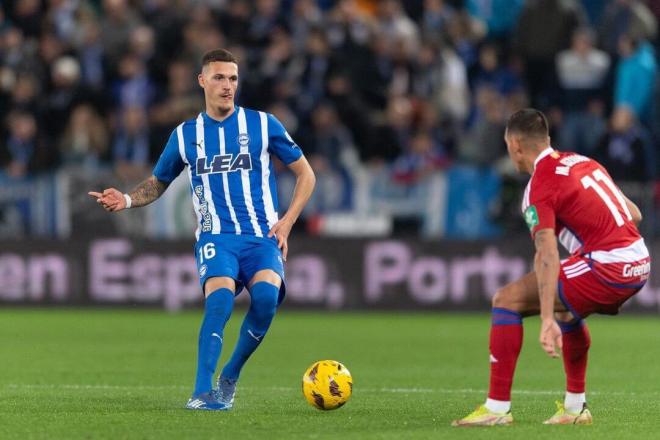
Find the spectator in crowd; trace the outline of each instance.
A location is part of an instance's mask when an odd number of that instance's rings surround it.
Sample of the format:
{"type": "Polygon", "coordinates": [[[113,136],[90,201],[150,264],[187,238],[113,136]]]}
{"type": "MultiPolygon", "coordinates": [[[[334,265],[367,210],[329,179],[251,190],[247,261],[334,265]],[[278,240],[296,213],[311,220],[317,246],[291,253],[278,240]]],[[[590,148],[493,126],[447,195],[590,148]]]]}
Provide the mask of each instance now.
{"type": "Polygon", "coordinates": [[[458,158],[464,162],[484,166],[492,165],[498,160],[506,155],[506,146],[502,135],[505,125],[504,99],[495,88],[488,86],[482,86],[477,93],[475,118],[472,129],[463,137],[458,147],[458,158]]]}
{"type": "Polygon", "coordinates": [[[417,55],[412,58],[411,68],[410,93],[415,96],[421,98],[431,96],[434,92],[442,83],[442,71],[441,58],[439,57],[437,45],[428,40],[424,40],[421,45],[417,55]]]}
{"type": "Polygon", "coordinates": [[[419,131],[412,136],[409,146],[406,151],[396,158],[392,167],[392,178],[394,182],[401,185],[405,185],[411,188],[418,184],[428,176],[434,172],[447,166],[449,163],[448,157],[443,154],[441,146],[435,141],[433,136],[429,132],[419,131]]]}
{"type": "Polygon", "coordinates": [[[41,13],[41,2],[38,0],[23,0],[15,3],[13,11],[13,22],[22,32],[27,37],[33,37],[40,34],[43,17],[41,13]]]}
{"type": "Polygon", "coordinates": [[[72,110],[76,105],[84,101],[96,101],[94,94],[81,85],[80,66],[76,58],[67,55],[56,59],[51,68],[51,82],[52,86],[45,98],[41,98],[43,109],[41,124],[44,124],[46,129],[56,140],[62,133],[72,110]]]}
{"type": "MultiPolygon", "coordinates": [[[[440,79],[434,92],[433,97],[440,112],[455,128],[463,125],[468,116],[470,109],[470,97],[468,73],[465,65],[452,46],[448,45],[444,45],[439,51],[439,55],[441,67],[440,79]]],[[[460,129],[455,131],[460,134],[460,129]]]]}
{"type": "Polygon", "coordinates": [[[0,35],[0,62],[7,67],[14,69],[25,69],[30,55],[29,51],[34,50],[25,41],[23,34],[19,28],[9,26],[4,28],[0,35]]]}
{"type": "Polygon", "coordinates": [[[501,40],[508,36],[515,26],[523,6],[523,0],[466,0],[467,9],[471,15],[475,17],[485,24],[489,37],[501,40]]]}
{"type": "Polygon", "coordinates": [[[229,0],[226,8],[218,12],[218,25],[226,36],[229,43],[234,44],[239,44],[244,42],[244,37],[248,34],[248,30],[250,26],[251,10],[250,4],[242,0],[229,0]]]}
{"type": "Polygon", "coordinates": [[[419,46],[420,35],[418,26],[410,19],[401,6],[400,0],[382,0],[377,3],[376,20],[377,32],[386,40],[388,44],[400,45],[400,49],[403,55],[407,57],[416,54],[419,46]]]}
{"type": "Polygon", "coordinates": [[[298,85],[299,92],[297,101],[297,109],[300,114],[308,114],[314,107],[325,96],[325,86],[327,78],[332,71],[336,62],[331,53],[327,38],[320,28],[308,29],[305,49],[299,62],[300,68],[300,73],[291,72],[291,76],[295,75],[300,78],[298,85]]]}
{"type": "Polygon", "coordinates": [[[424,0],[424,6],[420,25],[424,39],[435,41],[440,41],[447,38],[449,24],[453,19],[455,12],[454,8],[444,0],[424,0]]]}
{"type": "Polygon", "coordinates": [[[453,157],[454,151],[454,139],[457,135],[455,131],[456,129],[452,121],[445,116],[443,117],[436,103],[431,99],[425,99],[420,97],[417,103],[417,112],[415,130],[418,133],[426,133],[431,139],[435,147],[434,148],[444,159],[448,164],[453,157]]]}
{"type": "Polygon", "coordinates": [[[595,36],[592,30],[588,28],[578,28],[573,35],[571,48],[560,52],[556,59],[556,67],[561,93],[560,107],[562,112],[562,120],[559,136],[559,148],[589,154],[605,130],[606,124],[604,116],[607,80],[610,67],[610,57],[606,52],[598,49],[594,46],[595,36]]]}
{"type": "Polygon", "coordinates": [[[595,152],[595,158],[607,169],[614,180],[620,181],[648,182],[653,176],[655,167],[654,156],[649,143],[648,133],[637,121],[633,112],[628,107],[617,107],[611,118],[609,130],[599,142],[595,152]]]}
{"type": "Polygon", "coordinates": [[[649,122],[653,104],[652,100],[657,81],[657,64],[652,46],[645,40],[640,40],[629,34],[623,34],[619,39],[619,61],[616,68],[614,90],[614,108],[625,106],[631,110],[635,118],[644,122],[649,122]]]}
{"type": "MultiPolygon", "coordinates": [[[[156,71],[150,71],[153,80],[160,86],[164,86],[167,80],[165,67],[172,61],[180,58],[181,48],[182,34],[181,30],[189,16],[181,11],[186,5],[181,2],[174,3],[169,0],[150,0],[145,2],[140,2],[142,8],[143,20],[148,26],[152,28],[155,36],[154,51],[154,55],[150,65],[159,67],[156,71]]],[[[220,26],[220,29],[225,29],[225,26],[220,26]]]]}
{"type": "Polygon", "coordinates": [[[101,31],[96,17],[91,13],[86,13],[81,16],[81,20],[79,42],[77,45],[77,55],[81,65],[81,80],[82,84],[94,90],[99,91],[104,87],[106,76],[106,72],[104,67],[105,55],[105,48],[101,36],[101,31]]]}
{"type": "Polygon", "coordinates": [[[60,155],[62,159],[62,164],[66,166],[83,166],[85,170],[93,171],[98,169],[103,161],[107,160],[106,154],[108,150],[109,136],[105,122],[92,106],[88,104],[80,104],[73,109],[67,125],[59,144],[60,155]]]}
{"type": "Polygon", "coordinates": [[[155,63],[156,59],[155,35],[152,27],[142,24],[132,30],[130,34],[128,50],[133,54],[145,65],[149,78],[152,78],[163,68],[155,63]]]}
{"type": "Polygon", "coordinates": [[[281,15],[281,0],[255,0],[254,5],[254,10],[249,20],[249,25],[247,31],[247,44],[253,49],[265,46],[270,42],[273,31],[278,28],[283,24],[283,18],[281,15]]]}
{"type": "Polygon", "coordinates": [[[405,39],[399,37],[391,47],[391,77],[389,81],[389,86],[386,91],[388,96],[408,96],[414,91],[413,76],[414,62],[408,51],[405,39]]]}
{"type": "Polygon", "coordinates": [[[327,81],[326,88],[327,98],[333,105],[336,110],[341,123],[349,129],[356,143],[356,146],[367,146],[369,142],[371,122],[369,109],[347,74],[344,70],[338,70],[329,74],[327,81]]]}
{"type": "Polygon", "coordinates": [[[351,135],[347,128],[341,124],[336,112],[332,105],[324,102],[316,106],[311,117],[311,130],[303,131],[298,131],[301,146],[305,151],[309,161],[317,176],[317,184],[321,186],[325,185],[334,189],[330,191],[319,191],[310,203],[316,205],[317,209],[322,212],[330,208],[337,209],[341,208],[346,209],[351,206],[352,184],[354,172],[359,163],[358,155],[355,149],[351,135]],[[329,196],[332,200],[326,200],[329,196]]]}
{"type": "Polygon", "coordinates": [[[37,78],[33,75],[27,72],[16,76],[12,85],[10,106],[13,108],[21,109],[33,114],[37,114],[40,109],[39,95],[40,89],[37,78]]]}
{"type": "Polygon", "coordinates": [[[609,2],[607,7],[601,18],[599,25],[599,38],[603,49],[612,55],[617,55],[620,40],[623,35],[628,35],[636,40],[651,40],[655,38],[657,34],[657,21],[655,17],[644,3],[640,0],[614,0],[609,2]]]}
{"type": "Polygon", "coordinates": [[[395,96],[390,99],[382,122],[376,124],[372,136],[370,136],[370,143],[369,148],[363,151],[363,159],[371,162],[375,164],[380,164],[391,161],[402,153],[405,147],[408,143],[413,130],[413,103],[409,97],[395,96]]]}
{"type": "Polygon", "coordinates": [[[5,121],[7,134],[5,141],[0,147],[0,166],[4,175],[10,178],[19,178],[28,177],[33,173],[43,170],[50,166],[57,165],[57,157],[38,131],[37,123],[33,114],[20,110],[15,110],[8,114],[5,121]]]}
{"type": "Polygon", "coordinates": [[[354,48],[350,50],[354,52],[351,58],[350,64],[346,67],[351,73],[351,79],[367,105],[373,109],[381,109],[387,105],[388,98],[387,93],[392,80],[394,65],[393,54],[393,48],[380,34],[374,34],[367,47],[354,48]]]}
{"type": "Polygon", "coordinates": [[[323,14],[315,0],[293,0],[290,16],[288,20],[288,26],[291,31],[291,35],[296,51],[301,52],[306,49],[310,37],[313,32],[320,33],[322,38],[327,40],[326,33],[321,31],[323,24],[323,14]]]}
{"type": "Polygon", "coordinates": [[[114,100],[119,112],[128,107],[140,107],[145,110],[151,104],[154,97],[154,85],[149,75],[144,61],[136,54],[130,52],[121,57],[119,64],[119,77],[113,86],[114,100]]]}
{"type": "Polygon", "coordinates": [[[50,0],[50,10],[47,17],[47,21],[53,26],[56,35],[62,40],[67,42],[71,42],[75,39],[77,31],[77,25],[76,14],[79,7],[79,2],[72,0],[50,0]]]}
{"type": "Polygon", "coordinates": [[[503,96],[507,96],[522,88],[522,84],[521,80],[508,66],[501,63],[500,47],[493,43],[486,43],[481,46],[479,53],[479,62],[474,75],[473,88],[476,94],[482,86],[488,87],[493,89],[503,96]]]}
{"type": "Polygon", "coordinates": [[[148,170],[149,162],[149,137],[147,121],[147,117],[144,109],[139,106],[131,106],[125,108],[120,114],[120,120],[112,146],[112,156],[115,166],[115,170],[117,174],[122,180],[130,182],[141,179],[148,170]]]}
{"type": "Polygon", "coordinates": [[[113,76],[119,67],[119,63],[129,44],[131,32],[141,23],[138,15],[127,0],[103,0],[102,4],[103,10],[102,18],[100,23],[101,39],[103,43],[105,55],[105,62],[107,63],[109,70],[113,76]]]}
{"type": "Polygon", "coordinates": [[[575,29],[586,24],[586,16],[580,3],[576,0],[529,0],[525,5],[518,21],[513,43],[515,48],[523,58],[525,62],[526,79],[533,106],[540,108],[546,108],[555,103],[553,98],[556,94],[555,57],[560,51],[569,47],[571,37],[575,29]]]}
{"type": "Polygon", "coordinates": [[[373,34],[374,21],[371,15],[370,15],[361,8],[357,0],[337,0],[335,6],[329,11],[326,24],[326,28],[330,44],[333,49],[339,49],[350,50],[355,48],[367,46],[373,34]]]}
{"type": "Polygon", "coordinates": [[[478,58],[478,46],[485,36],[487,31],[483,23],[477,19],[471,16],[465,11],[459,11],[449,23],[448,30],[449,41],[460,58],[466,69],[471,70],[476,63],[478,58]]]}
{"type": "Polygon", "coordinates": [[[377,209],[384,211],[398,218],[421,222],[420,231],[424,236],[431,236],[437,233],[442,214],[437,203],[438,197],[430,197],[442,184],[442,177],[440,171],[448,165],[448,158],[442,153],[442,147],[436,143],[430,133],[420,130],[412,134],[408,144],[404,146],[405,150],[396,158],[392,165],[372,174],[370,201],[377,209]]]}

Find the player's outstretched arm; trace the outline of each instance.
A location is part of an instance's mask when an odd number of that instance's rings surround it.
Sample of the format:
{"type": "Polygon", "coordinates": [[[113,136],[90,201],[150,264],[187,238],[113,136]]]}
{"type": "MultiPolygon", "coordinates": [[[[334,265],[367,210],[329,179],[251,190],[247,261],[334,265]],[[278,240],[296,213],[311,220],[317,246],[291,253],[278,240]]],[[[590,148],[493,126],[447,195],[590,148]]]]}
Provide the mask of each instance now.
{"type": "Polygon", "coordinates": [[[159,181],[156,177],[152,175],[139,184],[128,194],[128,198],[118,190],[114,188],[105,189],[102,193],[90,191],[89,195],[96,198],[97,203],[101,204],[103,208],[110,212],[115,212],[120,211],[128,207],[139,207],[144,206],[156,200],[164,193],[168,186],[165,182],[159,181]],[[128,205],[130,199],[130,206],[128,205]]]}
{"type": "Polygon", "coordinates": [[[545,352],[550,356],[555,358],[559,356],[555,349],[556,347],[561,349],[562,344],[561,333],[560,329],[554,318],[554,309],[555,299],[557,295],[557,283],[560,267],[559,255],[556,236],[554,230],[549,228],[539,230],[535,234],[534,239],[536,250],[534,262],[534,267],[537,279],[540,304],[540,313],[542,322],[540,336],[540,342],[545,352]]]}
{"type": "Polygon", "coordinates": [[[268,237],[276,236],[279,248],[282,250],[283,259],[286,261],[288,250],[288,237],[292,227],[299,216],[314,190],[316,180],[314,172],[304,156],[288,165],[289,169],[296,175],[296,183],[291,203],[287,211],[284,215],[272,228],[268,233],[268,237]]]}

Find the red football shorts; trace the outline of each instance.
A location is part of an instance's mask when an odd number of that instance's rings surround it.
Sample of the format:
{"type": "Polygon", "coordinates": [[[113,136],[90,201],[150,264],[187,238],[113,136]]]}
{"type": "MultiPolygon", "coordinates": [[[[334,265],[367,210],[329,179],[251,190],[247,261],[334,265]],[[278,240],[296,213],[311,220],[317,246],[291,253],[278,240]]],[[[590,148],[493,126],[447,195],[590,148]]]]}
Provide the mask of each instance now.
{"type": "Polygon", "coordinates": [[[623,279],[617,280],[609,280],[600,275],[594,265],[599,265],[591,260],[582,256],[572,256],[561,263],[558,285],[558,292],[561,302],[578,318],[584,318],[594,313],[613,315],[617,314],[622,304],[639,291],[644,285],[646,281],[639,278],[628,280],[623,279]]]}

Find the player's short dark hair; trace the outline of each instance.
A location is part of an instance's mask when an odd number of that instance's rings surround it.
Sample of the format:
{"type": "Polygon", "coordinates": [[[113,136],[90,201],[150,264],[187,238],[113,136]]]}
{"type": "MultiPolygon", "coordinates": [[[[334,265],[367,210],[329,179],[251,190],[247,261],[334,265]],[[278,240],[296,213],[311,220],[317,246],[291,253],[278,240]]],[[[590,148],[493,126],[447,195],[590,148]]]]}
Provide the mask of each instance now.
{"type": "Polygon", "coordinates": [[[202,60],[202,68],[212,62],[230,62],[238,64],[238,60],[232,53],[225,49],[220,48],[218,49],[210,50],[203,55],[202,60]]]}
{"type": "Polygon", "coordinates": [[[506,129],[508,133],[514,133],[529,137],[545,139],[549,135],[549,131],[547,119],[541,111],[531,108],[527,108],[518,111],[511,115],[507,122],[506,129]]]}

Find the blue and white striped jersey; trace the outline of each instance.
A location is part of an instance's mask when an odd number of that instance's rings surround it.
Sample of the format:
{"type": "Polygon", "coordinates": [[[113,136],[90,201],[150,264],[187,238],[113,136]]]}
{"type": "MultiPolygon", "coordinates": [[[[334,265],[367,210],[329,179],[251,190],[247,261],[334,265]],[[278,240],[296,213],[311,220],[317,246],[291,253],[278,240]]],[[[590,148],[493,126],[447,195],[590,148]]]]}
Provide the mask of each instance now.
{"type": "Polygon", "coordinates": [[[264,237],[278,220],[278,206],[276,185],[271,153],[288,165],[302,157],[302,152],[281,124],[273,115],[236,106],[234,113],[222,122],[213,119],[204,112],[199,114],[197,118],[180,124],[172,133],[152,173],[160,181],[171,183],[186,166],[190,180],[193,205],[198,218],[197,239],[203,234],[231,234],[264,237]]]}

